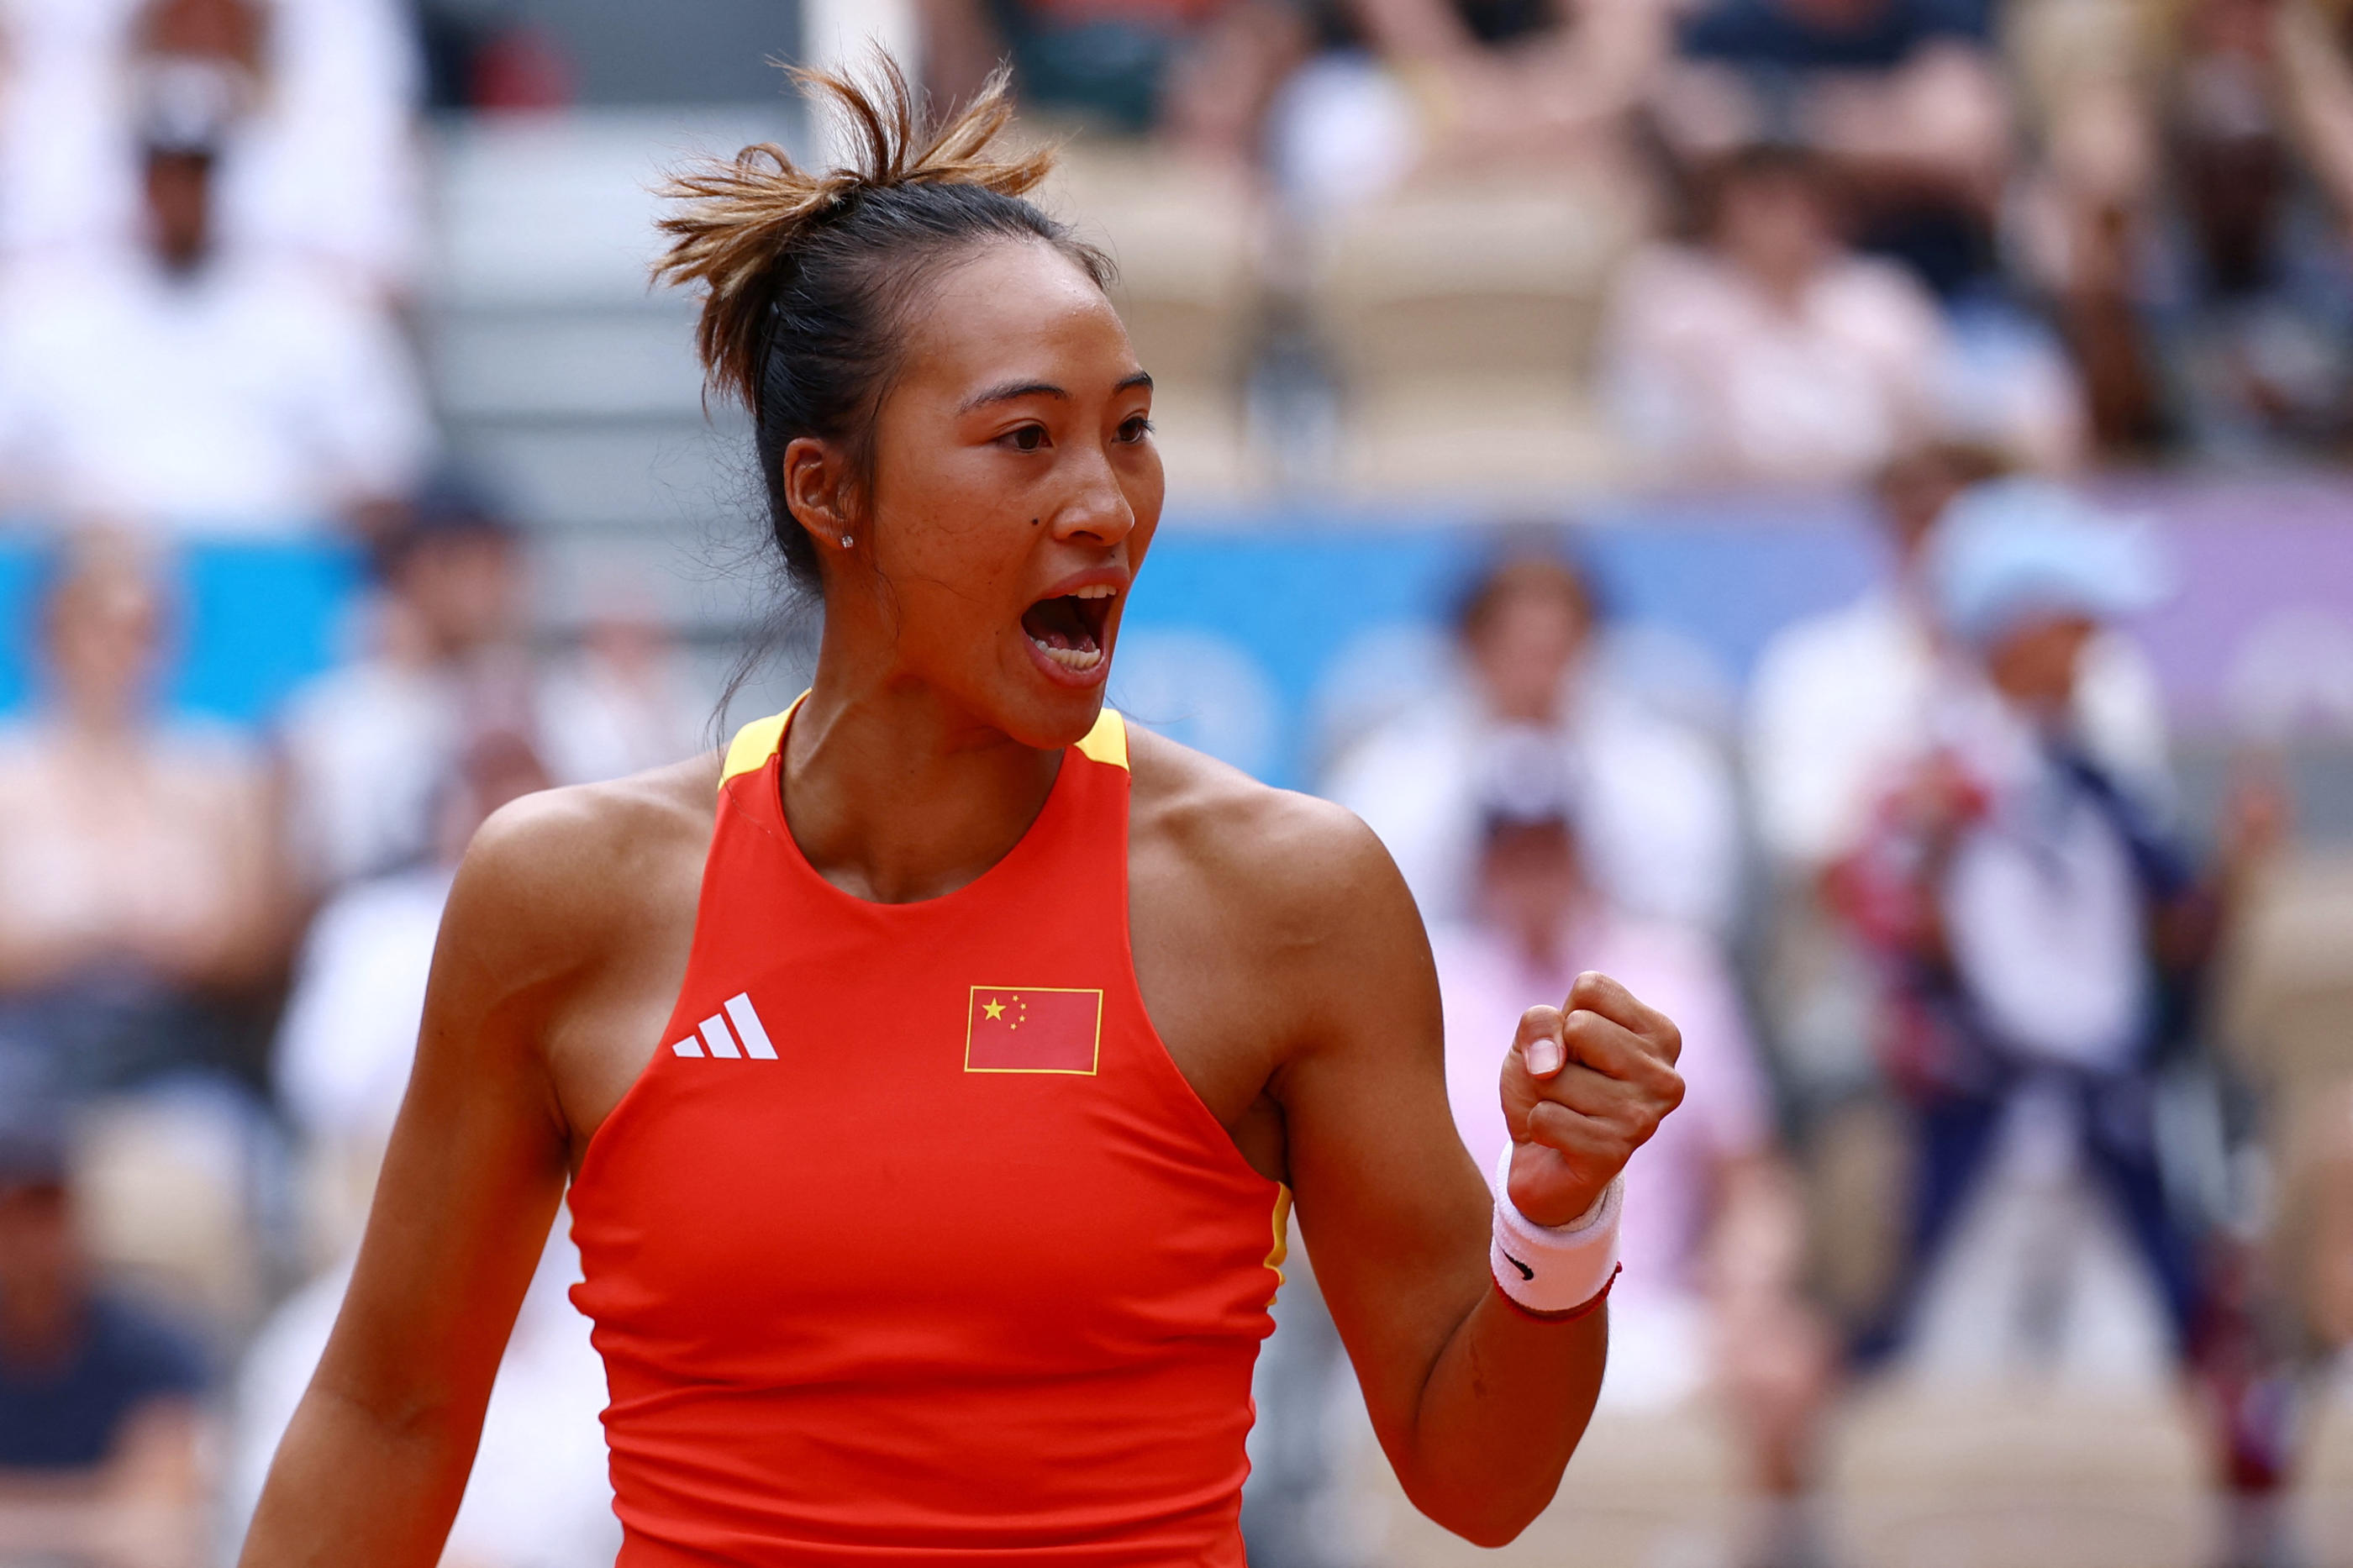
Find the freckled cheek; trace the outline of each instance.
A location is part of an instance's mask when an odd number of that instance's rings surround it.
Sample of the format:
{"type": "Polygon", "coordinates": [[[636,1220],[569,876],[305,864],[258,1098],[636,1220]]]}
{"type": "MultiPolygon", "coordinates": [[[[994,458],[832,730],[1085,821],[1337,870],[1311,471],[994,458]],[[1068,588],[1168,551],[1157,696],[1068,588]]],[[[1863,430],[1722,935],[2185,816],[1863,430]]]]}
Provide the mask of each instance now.
{"type": "Polygon", "coordinates": [[[1034,534],[1026,517],[993,516],[973,510],[902,517],[884,531],[880,563],[901,609],[901,646],[925,645],[948,652],[975,649],[1008,636],[1027,605],[1022,590],[1034,534]]]}

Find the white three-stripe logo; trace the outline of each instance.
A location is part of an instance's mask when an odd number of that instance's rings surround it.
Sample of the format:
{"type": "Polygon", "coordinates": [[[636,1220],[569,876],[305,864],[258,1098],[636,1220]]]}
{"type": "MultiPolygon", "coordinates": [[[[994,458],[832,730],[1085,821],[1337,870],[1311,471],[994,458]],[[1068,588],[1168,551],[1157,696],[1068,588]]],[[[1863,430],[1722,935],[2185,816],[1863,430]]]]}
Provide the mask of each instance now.
{"type": "Polygon", "coordinates": [[[740,993],[723,1003],[723,1011],[702,1021],[697,1033],[675,1043],[670,1049],[679,1057],[701,1058],[707,1054],[712,1058],[775,1060],[777,1056],[769,1037],[747,994],[740,993]]]}

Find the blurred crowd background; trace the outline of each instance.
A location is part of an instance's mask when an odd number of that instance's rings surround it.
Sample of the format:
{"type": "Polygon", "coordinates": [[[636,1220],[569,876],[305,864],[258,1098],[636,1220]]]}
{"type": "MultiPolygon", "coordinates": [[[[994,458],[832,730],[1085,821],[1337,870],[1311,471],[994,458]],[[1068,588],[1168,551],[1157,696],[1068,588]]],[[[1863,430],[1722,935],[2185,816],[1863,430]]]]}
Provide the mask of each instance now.
{"type": "MultiPolygon", "coordinates": [[[[828,146],[772,62],[855,62],[878,39],[948,100],[1009,58],[1028,135],[1067,141],[1050,203],[1114,254],[1172,483],[1168,517],[1125,624],[1113,700],[1271,782],[1345,802],[1388,841],[1434,933],[1456,1112],[1482,1164],[1498,1138],[1493,1070],[1518,1010],[1603,967],[1683,1021],[1692,1098],[1635,1164],[1609,1387],[1560,1501],[1504,1559],[1599,1568],[2287,1568],[2353,1563],[2353,9],[2322,0],[0,0],[0,1563],[163,1568],[232,1560],[272,1447],[328,1332],[405,1078],[442,898],[472,827],[520,793],[673,761],[790,696],[811,657],[808,613],[777,615],[741,417],[702,401],[685,300],[648,290],[656,180],[695,151],[828,146]]],[[[1259,1568],[1432,1568],[1483,1556],[1419,1521],[1388,1478],[1301,1255],[1261,1367],[1245,1525],[1259,1568]]],[[[564,1290],[577,1268],[559,1225],[512,1339],[448,1562],[456,1568],[584,1568],[611,1561],[598,1363],[564,1290]]]]}

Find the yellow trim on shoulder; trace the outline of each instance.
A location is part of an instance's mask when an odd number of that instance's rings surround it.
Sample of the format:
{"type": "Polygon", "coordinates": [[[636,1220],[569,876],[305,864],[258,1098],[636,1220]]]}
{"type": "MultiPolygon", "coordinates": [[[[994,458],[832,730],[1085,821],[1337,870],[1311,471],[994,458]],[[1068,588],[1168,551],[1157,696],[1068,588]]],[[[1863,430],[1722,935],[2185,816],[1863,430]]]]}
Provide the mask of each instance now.
{"type": "MultiPolygon", "coordinates": [[[[777,750],[792,715],[808,693],[805,690],[784,711],[751,721],[738,730],[728,746],[720,783],[722,786],[736,775],[758,770],[777,750]]],[[[1127,738],[1123,716],[1106,707],[1089,733],[1077,743],[1082,753],[1092,760],[1124,769],[1128,768],[1127,738]]]]}
{"type": "MultiPolygon", "coordinates": [[[[1286,1184],[1278,1183],[1278,1192],[1271,1216],[1272,1245],[1264,1265],[1276,1275],[1276,1292],[1288,1281],[1283,1267],[1288,1256],[1288,1232],[1293,1195],[1286,1184]]],[[[1270,1306],[1274,1299],[1271,1294],[1270,1306]]]]}
{"type": "Polygon", "coordinates": [[[1089,733],[1078,742],[1079,751],[1091,760],[1125,769],[1129,768],[1127,737],[1124,718],[1117,710],[1105,707],[1089,733]]]}
{"type": "Polygon", "coordinates": [[[758,770],[777,751],[790,717],[808,693],[805,691],[782,712],[751,721],[737,731],[727,749],[721,782],[722,787],[735,775],[758,770]]]}

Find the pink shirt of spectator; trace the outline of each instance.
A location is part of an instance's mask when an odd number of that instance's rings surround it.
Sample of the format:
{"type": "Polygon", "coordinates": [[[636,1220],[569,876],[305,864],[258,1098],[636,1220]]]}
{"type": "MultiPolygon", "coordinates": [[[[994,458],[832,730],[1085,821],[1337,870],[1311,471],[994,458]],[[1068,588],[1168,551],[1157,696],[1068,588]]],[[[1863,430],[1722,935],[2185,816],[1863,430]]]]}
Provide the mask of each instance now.
{"type": "Polygon", "coordinates": [[[1661,246],[1629,260],[1605,330],[1605,380],[1620,430],[1660,473],[1683,481],[1802,486],[1857,482],[1933,426],[1936,380],[1947,341],[1932,297],[1899,268],[1874,258],[1841,255],[1825,266],[1791,308],[1775,301],[1743,270],[1705,248],[1661,246]]]}
{"type": "Polygon", "coordinates": [[[1448,1095],[1459,1131],[1482,1173],[1492,1174],[1498,1151],[1510,1136],[1500,1103],[1499,1071],[1525,1008],[1540,1004],[1559,1005],[1578,972],[1602,970],[1677,1022],[1684,1039],[1680,1065],[1687,1098],[1627,1166],[1619,1296],[1673,1295],[1698,1289],[1693,1263],[1704,1229],[1712,1171],[1721,1162],[1763,1152],[1769,1142],[1768,1105],[1753,1044],[1727,970],[1704,936],[1672,925],[1597,912],[1573,932],[1558,973],[1533,971],[1511,943],[1477,926],[1441,928],[1432,937],[1443,1004],[1448,1095]]]}

